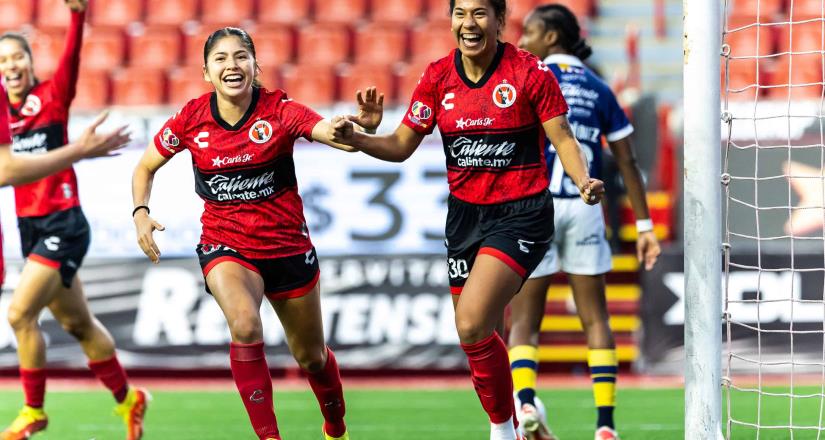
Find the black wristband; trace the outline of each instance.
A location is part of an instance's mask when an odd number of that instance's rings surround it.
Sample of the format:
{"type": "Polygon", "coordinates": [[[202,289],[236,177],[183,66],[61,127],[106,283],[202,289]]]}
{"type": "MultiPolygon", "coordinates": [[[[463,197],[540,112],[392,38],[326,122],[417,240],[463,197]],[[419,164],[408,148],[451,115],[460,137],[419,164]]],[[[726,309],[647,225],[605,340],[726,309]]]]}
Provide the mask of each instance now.
{"type": "Polygon", "coordinates": [[[148,212],[146,213],[149,214],[150,213],[150,209],[149,207],[144,205],[140,205],[140,206],[135,207],[132,213],[133,218],[135,215],[139,210],[144,209],[148,212]]]}

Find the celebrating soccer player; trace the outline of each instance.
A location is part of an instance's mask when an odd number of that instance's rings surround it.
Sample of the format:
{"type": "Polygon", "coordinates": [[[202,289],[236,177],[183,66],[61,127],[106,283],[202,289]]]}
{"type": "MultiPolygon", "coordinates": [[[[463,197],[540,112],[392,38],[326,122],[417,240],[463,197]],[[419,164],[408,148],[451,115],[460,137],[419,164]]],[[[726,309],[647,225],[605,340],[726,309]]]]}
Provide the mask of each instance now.
{"type": "Polygon", "coordinates": [[[441,132],[447,164],[450,193],[446,226],[449,278],[455,309],[456,326],[462,347],[467,355],[476,392],[491,422],[491,440],[518,439],[514,417],[513,391],[506,346],[495,330],[505,307],[540,261],[549,247],[553,231],[553,207],[548,185],[544,146],[545,135],[552,139],[565,168],[573,178],[578,194],[589,204],[597,204],[603,193],[603,182],[589,177],[585,160],[565,116],[568,108],[553,74],[537,57],[498,40],[505,24],[506,0],[450,0],[451,28],[458,45],[449,55],[429,65],[415,90],[402,124],[391,135],[373,136],[354,131],[350,118],[335,118],[335,139],[382,160],[402,161],[408,158],[437,124],[441,132]]]}
{"type": "MultiPolygon", "coordinates": [[[[309,236],[298,191],[292,152],[295,140],[302,137],[349,151],[350,147],[336,144],[331,140],[332,124],[312,110],[292,100],[281,90],[269,91],[258,86],[257,77],[259,71],[253,42],[246,32],[237,28],[223,28],[210,35],[204,46],[204,79],[211,82],[215,90],[189,102],[162,127],[136,167],[133,179],[134,219],[140,247],[153,263],[159,262],[160,252],[153,238],[153,232],[164,228],[150,216],[148,205],[154,173],[180,151],[188,150],[193,159],[197,193],[205,202],[201,219],[203,231],[197,251],[207,288],[223,311],[231,332],[230,363],[233,376],[255,432],[260,439],[281,439],[273,407],[272,385],[264,351],[260,306],[265,296],[272,304],[284,328],[289,348],[301,368],[305,371],[324,418],[323,432],[327,440],[349,439],[344,419],[345,407],[340,376],[334,354],[324,343],[319,287],[319,262],[309,236]]],[[[380,112],[373,111],[375,91],[370,89],[371,103],[362,102],[360,117],[354,118],[361,127],[372,129],[380,124],[380,112]]]]}
{"type": "Polygon", "coordinates": [[[47,417],[43,409],[46,377],[44,368],[46,363],[45,344],[38,322],[41,311],[47,307],[67,332],[78,340],[94,373],[113,394],[117,402],[116,411],[125,421],[128,440],[141,438],[148,394],[143,390],[129,386],[126,375],[117,358],[112,337],[90,311],[77,273],[90,243],[89,226],[79,204],[77,182],[71,163],[83,157],[101,155],[129,140],[122,129],[103,139],[95,135],[93,129],[104,120],[100,117],[80,141],[87,146],[66,145],[69,107],[75,93],[86,4],[86,0],[70,0],[66,3],[72,12],[65,50],[53,79],[39,82],[33,75],[31,47],[22,35],[11,33],[0,35],[0,68],[6,88],[2,104],[10,109],[14,161],[3,148],[4,167],[17,163],[4,178],[4,182],[19,185],[15,189],[16,206],[23,254],[27,259],[9,305],[8,318],[16,337],[25,404],[18,416],[0,436],[3,440],[24,439],[46,428],[47,417]],[[35,175],[48,177],[29,183],[35,175]],[[89,142],[99,144],[95,149],[88,149],[89,142]],[[28,162],[20,160],[30,155],[28,162]]]}
{"type": "MultiPolygon", "coordinates": [[[[511,301],[510,359],[522,427],[530,435],[542,440],[553,438],[537,405],[535,393],[538,358],[537,343],[551,274],[561,271],[567,273],[580,319],[586,334],[589,349],[588,358],[598,415],[595,436],[596,440],[618,440],[614,425],[615,387],[618,364],[613,336],[609,325],[605,294],[605,273],[611,269],[611,250],[606,240],[603,214],[600,206],[589,206],[579,201],[577,188],[570,176],[562,171],[555,142],[550,142],[546,154],[550,184],[549,188],[555,200],[555,234],[549,250],[516,297],[511,301]]],[[[593,52],[580,35],[580,27],[574,14],[561,4],[538,6],[526,17],[519,47],[542,58],[560,80],[561,87],[570,106],[569,120],[588,159],[591,176],[599,176],[602,164],[602,135],[606,138],[618,165],[637,219],[637,255],[648,271],[652,268],[660,252],[649,215],[642,178],[636,163],[629,137],[633,128],[608,86],[581,62],[593,52]]]]}

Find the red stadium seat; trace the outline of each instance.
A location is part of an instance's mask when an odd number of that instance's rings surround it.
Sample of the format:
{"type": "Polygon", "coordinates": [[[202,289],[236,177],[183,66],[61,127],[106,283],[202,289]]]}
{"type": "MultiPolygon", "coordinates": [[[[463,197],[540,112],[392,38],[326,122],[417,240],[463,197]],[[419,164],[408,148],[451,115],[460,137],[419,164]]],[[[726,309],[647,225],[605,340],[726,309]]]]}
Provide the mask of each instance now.
{"type": "MultiPolygon", "coordinates": [[[[799,21],[801,17],[813,17],[818,18],[823,16],[823,3],[819,1],[809,0],[793,0],[793,9],[794,21],[799,21]]],[[[790,11],[790,7],[786,6],[786,10],[790,11]]]]}
{"type": "Polygon", "coordinates": [[[431,21],[423,24],[413,29],[410,40],[411,42],[411,59],[414,61],[434,61],[448,55],[452,50],[456,48],[457,43],[450,29],[450,21],[440,20],[442,21],[431,21]]]}
{"type": "Polygon", "coordinates": [[[725,42],[730,46],[731,56],[737,57],[758,55],[765,56],[776,52],[776,27],[760,25],[755,25],[755,21],[752,17],[751,19],[729,20],[727,27],[729,31],[725,35],[725,42]]]}
{"type": "Polygon", "coordinates": [[[451,16],[448,2],[444,0],[425,0],[425,15],[427,19],[431,20],[442,21],[446,19],[450,19],[451,16]]]}
{"type": "Polygon", "coordinates": [[[403,104],[409,103],[413,93],[429,62],[425,61],[417,63],[401,65],[396,71],[397,84],[398,84],[397,102],[403,104]]]}
{"type": "Polygon", "coordinates": [[[110,0],[98,1],[100,0],[90,3],[91,23],[96,26],[125,26],[133,22],[137,22],[143,20],[143,2],[132,0],[110,0]]]}
{"type": "MultiPolygon", "coordinates": [[[[731,100],[753,100],[759,90],[754,87],[746,88],[751,85],[755,85],[757,81],[757,72],[758,68],[756,59],[738,59],[729,61],[730,73],[728,89],[732,90],[727,94],[731,100]],[[736,89],[743,89],[738,91],[736,89]]],[[[723,96],[725,92],[725,64],[723,64],[721,70],[722,92],[723,96]]]]}
{"type": "Polygon", "coordinates": [[[356,90],[366,91],[366,87],[375,86],[379,92],[384,94],[385,98],[385,103],[395,103],[395,91],[393,85],[394,81],[389,67],[384,64],[375,65],[367,64],[356,64],[343,67],[338,75],[340,88],[339,101],[350,103],[354,106],[356,102],[356,90]]]}
{"type": "Polygon", "coordinates": [[[407,59],[407,32],[406,28],[396,24],[390,24],[375,23],[364,26],[358,29],[355,35],[355,59],[357,63],[363,63],[388,65],[407,59]]]}
{"type": "Polygon", "coordinates": [[[801,23],[790,25],[784,25],[779,28],[779,51],[786,51],[800,52],[807,51],[820,51],[825,49],[825,44],[823,44],[823,37],[822,22],[818,21],[814,22],[801,23]]]}
{"type": "Polygon", "coordinates": [[[371,11],[371,20],[375,22],[388,23],[407,24],[412,20],[419,17],[422,11],[422,2],[419,0],[383,0],[379,1],[373,1],[371,11]]]}
{"type": "Polygon", "coordinates": [[[781,12],[783,4],[783,0],[732,0],[728,7],[732,14],[743,16],[758,16],[763,18],[762,22],[767,22],[772,20],[775,16],[781,12]]]}
{"type": "Polygon", "coordinates": [[[298,36],[298,51],[297,58],[299,64],[313,64],[333,65],[348,60],[350,51],[350,34],[348,29],[340,25],[332,24],[314,24],[300,29],[298,36]]]}
{"type": "Polygon", "coordinates": [[[123,33],[121,28],[109,28],[98,27],[89,29],[85,34],[81,54],[81,63],[84,68],[95,69],[112,69],[120,66],[124,63],[125,57],[125,42],[123,33]]]}
{"type": "Polygon", "coordinates": [[[23,25],[32,22],[34,14],[34,2],[30,1],[12,0],[0,0],[0,28],[6,28],[15,29],[19,28],[23,25]]]}
{"type": "Polygon", "coordinates": [[[281,70],[281,86],[285,90],[289,97],[294,99],[299,102],[311,106],[316,106],[331,105],[335,100],[335,78],[331,67],[310,64],[308,65],[294,65],[284,66],[281,70]]]}
{"type": "Polygon", "coordinates": [[[253,17],[254,0],[202,0],[202,8],[201,21],[206,24],[211,24],[233,22],[239,23],[253,17]]]}
{"type": "Polygon", "coordinates": [[[64,0],[37,0],[37,14],[36,23],[38,27],[67,27],[70,22],[70,9],[65,5],[64,0]]]}
{"type": "Polygon", "coordinates": [[[34,60],[34,67],[36,72],[46,78],[43,74],[53,72],[56,68],[64,49],[66,32],[66,28],[39,28],[29,39],[33,54],[34,60]]]}
{"type": "Polygon", "coordinates": [[[310,0],[260,0],[258,6],[258,11],[255,18],[259,24],[272,24],[291,25],[302,24],[310,19],[310,0]]]}
{"type": "Polygon", "coordinates": [[[540,0],[509,0],[507,4],[509,11],[508,19],[522,24],[524,18],[538,5],[547,2],[540,0]]]}
{"type": "Polygon", "coordinates": [[[325,23],[333,23],[347,25],[351,25],[357,21],[362,19],[366,16],[367,4],[367,0],[324,0],[316,2],[315,6],[314,17],[316,22],[325,23]]]}
{"type": "MultiPolygon", "coordinates": [[[[561,4],[565,6],[573,12],[579,20],[581,26],[584,26],[584,24],[585,18],[592,16],[595,8],[592,0],[554,0],[553,3],[561,4]]],[[[542,1],[536,2],[536,6],[546,3],[542,1]]]]}
{"type": "Polygon", "coordinates": [[[782,86],[768,90],[768,96],[775,99],[786,100],[789,96],[789,87],[784,85],[789,83],[795,87],[790,87],[790,97],[791,101],[809,99],[820,99],[822,95],[823,72],[822,67],[822,56],[818,54],[803,54],[805,55],[781,56],[775,65],[768,84],[782,86]]]}
{"type": "Polygon", "coordinates": [[[259,65],[263,66],[276,67],[286,63],[291,63],[294,57],[294,38],[292,30],[285,26],[259,26],[257,30],[253,30],[251,33],[255,46],[259,65]]]}
{"type": "Polygon", "coordinates": [[[196,18],[198,10],[198,0],[146,0],[146,6],[145,23],[152,25],[177,25],[196,18]]]}
{"type": "Polygon", "coordinates": [[[75,99],[72,103],[72,108],[82,110],[99,109],[106,106],[109,102],[110,90],[110,80],[107,71],[97,70],[81,69],[77,86],[75,99]]]}
{"type": "Polygon", "coordinates": [[[200,26],[199,28],[184,33],[184,53],[183,64],[186,65],[199,67],[204,65],[203,52],[204,45],[208,36],[218,28],[217,26],[213,27],[209,26],[200,26]]]}
{"type": "Polygon", "coordinates": [[[508,20],[505,27],[504,31],[503,40],[517,46],[523,30],[523,21],[512,20],[508,20]]]}
{"type": "Polygon", "coordinates": [[[180,64],[182,48],[181,37],[178,27],[158,26],[142,27],[129,36],[129,47],[130,51],[129,64],[133,66],[157,68],[167,68],[180,64]]]}
{"type": "Polygon", "coordinates": [[[274,67],[270,66],[262,66],[257,78],[260,85],[264,88],[268,90],[274,90],[280,88],[280,74],[281,66],[274,67]]]}
{"type": "Polygon", "coordinates": [[[188,66],[170,70],[168,75],[169,93],[169,104],[179,108],[189,101],[214,90],[211,84],[203,79],[202,69],[194,66],[188,66]]]}
{"type": "Polygon", "coordinates": [[[115,105],[136,106],[141,105],[160,105],[166,103],[166,90],[165,77],[163,71],[159,69],[133,67],[121,69],[115,72],[112,77],[112,103],[115,105]]]}

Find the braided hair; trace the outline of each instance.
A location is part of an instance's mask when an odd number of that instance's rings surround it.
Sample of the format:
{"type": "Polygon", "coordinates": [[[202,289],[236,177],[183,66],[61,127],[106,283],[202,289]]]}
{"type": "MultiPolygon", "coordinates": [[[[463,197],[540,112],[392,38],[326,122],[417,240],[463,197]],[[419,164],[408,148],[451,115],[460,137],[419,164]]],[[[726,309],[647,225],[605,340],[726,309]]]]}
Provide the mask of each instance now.
{"type": "Polygon", "coordinates": [[[549,4],[536,7],[530,15],[535,19],[541,20],[544,25],[546,31],[554,30],[558,33],[559,43],[565,51],[575,56],[583,61],[592,55],[592,49],[581,35],[581,29],[575,15],[566,7],[560,4],[549,4]]]}

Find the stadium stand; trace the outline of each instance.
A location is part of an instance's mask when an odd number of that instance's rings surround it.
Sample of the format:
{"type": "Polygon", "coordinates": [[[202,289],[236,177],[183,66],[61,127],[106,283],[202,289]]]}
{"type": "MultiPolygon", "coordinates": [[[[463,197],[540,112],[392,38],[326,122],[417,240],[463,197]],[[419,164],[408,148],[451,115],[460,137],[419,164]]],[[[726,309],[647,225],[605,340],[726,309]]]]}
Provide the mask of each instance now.
{"type": "Polygon", "coordinates": [[[31,23],[34,15],[34,5],[31,1],[7,0],[0,0],[0,29],[18,28],[26,24],[31,23]]]}

